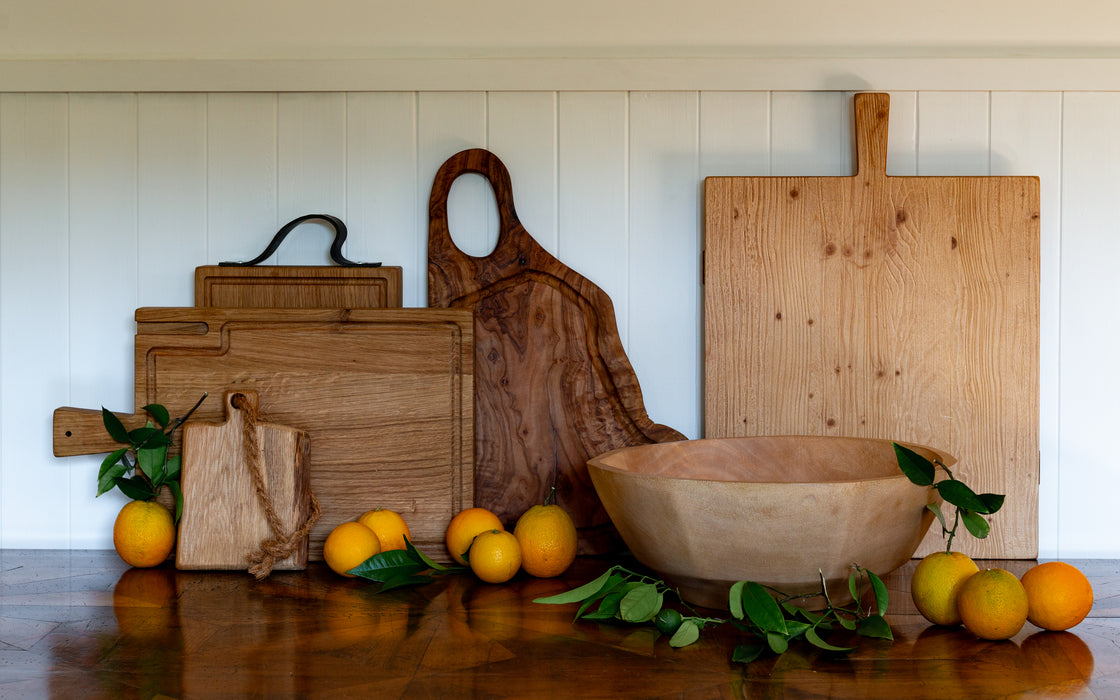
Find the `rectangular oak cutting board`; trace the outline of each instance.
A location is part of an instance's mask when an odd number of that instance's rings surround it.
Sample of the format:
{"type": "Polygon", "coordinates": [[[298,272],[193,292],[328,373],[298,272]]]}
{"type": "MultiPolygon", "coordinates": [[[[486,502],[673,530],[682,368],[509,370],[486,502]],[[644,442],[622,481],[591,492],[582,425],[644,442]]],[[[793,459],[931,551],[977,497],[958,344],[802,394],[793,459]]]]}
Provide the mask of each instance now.
{"type": "MultiPolygon", "coordinates": [[[[333,527],[377,506],[399,511],[409,523],[415,544],[431,556],[445,560],[444,533],[451,516],[473,503],[473,317],[467,309],[272,309],[144,308],[136,310],[135,367],[135,406],[162,402],[174,417],[183,415],[205,390],[210,395],[191,419],[220,422],[224,418],[222,398],[228,389],[258,393],[260,419],[306,432],[310,438],[311,488],[322,504],[322,517],[311,532],[309,559],[322,559],[322,543],[333,527]]],[[[55,454],[61,456],[105,451],[100,411],[63,408],[54,413],[55,454]]]]}
{"type": "MultiPolygon", "coordinates": [[[[848,177],[709,177],[704,186],[705,437],[787,434],[858,436],[910,441],[944,449],[959,460],[953,473],[978,491],[1007,494],[1005,507],[991,518],[992,532],[985,541],[959,535],[952,546],[974,557],[1033,558],[1037,556],[1039,380],[1039,178],[1033,177],[886,176],[888,95],[867,93],[855,95],[856,174],[848,177]]],[[[945,548],[936,522],[917,555],[945,548]]]]}

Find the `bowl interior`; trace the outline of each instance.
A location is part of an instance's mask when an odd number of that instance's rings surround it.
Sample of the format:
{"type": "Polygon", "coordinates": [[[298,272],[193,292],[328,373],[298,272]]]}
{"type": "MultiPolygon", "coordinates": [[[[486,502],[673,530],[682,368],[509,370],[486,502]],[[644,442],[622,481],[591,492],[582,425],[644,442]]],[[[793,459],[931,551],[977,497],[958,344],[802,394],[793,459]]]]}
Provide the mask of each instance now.
{"type": "MultiPolygon", "coordinates": [[[[678,479],[692,479],[733,482],[774,483],[815,483],[872,480],[902,476],[891,441],[821,436],[763,436],[757,437],[706,439],[646,445],[613,451],[592,459],[591,463],[600,468],[616,471],[678,479]]],[[[952,458],[927,447],[906,445],[930,459],[938,458],[949,467],[955,462],[952,458]]]]}

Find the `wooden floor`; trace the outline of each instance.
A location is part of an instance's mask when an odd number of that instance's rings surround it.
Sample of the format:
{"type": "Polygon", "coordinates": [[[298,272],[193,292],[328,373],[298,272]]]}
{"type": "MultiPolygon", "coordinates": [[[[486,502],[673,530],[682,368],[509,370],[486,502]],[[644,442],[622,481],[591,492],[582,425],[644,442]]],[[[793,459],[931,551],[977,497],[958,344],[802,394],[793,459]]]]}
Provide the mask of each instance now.
{"type": "MultiPolygon", "coordinates": [[[[535,604],[530,601],[586,582],[606,569],[606,561],[581,558],[562,580],[537,580],[520,576],[507,585],[484,585],[465,575],[444,577],[426,586],[378,594],[371,583],[338,578],[318,562],[305,572],[283,572],[259,583],[247,574],[128,569],[112,552],[0,551],[0,698],[191,698],[195,697],[532,698],[945,698],[1048,697],[1120,698],[1120,561],[1075,561],[1092,578],[1097,600],[1090,618],[1068,633],[1046,633],[1029,624],[1009,642],[982,642],[963,630],[931,627],[914,611],[907,588],[912,563],[886,579],[892,595],[889,617],[895,642],[866,640],[849,658],[830,658],[798,648],[780,657],[742,666],[729,660],[739,633],[728,624],[705,632],[700,643],[677,651],[651,629],[572,621],[573,607],[535,604]]],[[[1020,574],[1030,562],[1001,562],[1003,567],[1020,574]]]]}

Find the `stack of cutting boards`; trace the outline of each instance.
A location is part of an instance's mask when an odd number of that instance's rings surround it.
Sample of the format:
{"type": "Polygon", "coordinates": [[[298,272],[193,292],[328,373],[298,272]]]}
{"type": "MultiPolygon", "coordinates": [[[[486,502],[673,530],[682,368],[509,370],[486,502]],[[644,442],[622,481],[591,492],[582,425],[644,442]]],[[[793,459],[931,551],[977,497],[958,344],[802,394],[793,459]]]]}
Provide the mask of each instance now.
{"type": "MultiPolygon", "coordinates": [[[[409,521],[415,543],[436,559],[444,559],[444,529],[452,516],[473,503],[473,323],[468,310],[367,308],[400,303],[400,269],[385,267],[199,267],[195,296],[204,305],[192,308],[142,308],[136,310],[135,365],[135,406],[162,403],[174,417],[184,415],[205,391],[210,397],[191,418],[219,425],[229,420],[224,396],[234,390],[258,396],[260,420],[308,435],[310,487],[321,503],[322,516],[310,533],[309,559],[321,560],[323,540],[335,526],[377,506],[398,511],[409,521]]],[[[56,456],[94,453],[116,449],[101,425],[100,411],[62,408],[55,411],[54,446],[56,456]]],[[[126,427],[142,423],[143,416],[125,414],[126,427]]],[[[196,495],[195,508],[206,496],[196,495]]]]}

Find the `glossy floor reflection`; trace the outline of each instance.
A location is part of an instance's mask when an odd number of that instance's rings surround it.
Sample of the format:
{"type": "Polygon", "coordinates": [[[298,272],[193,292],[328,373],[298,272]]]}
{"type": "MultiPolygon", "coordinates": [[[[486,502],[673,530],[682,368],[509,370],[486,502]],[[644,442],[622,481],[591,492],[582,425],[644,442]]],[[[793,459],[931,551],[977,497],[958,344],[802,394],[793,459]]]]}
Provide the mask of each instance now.
{"type": "MultiPolygon", "coordinates": [[[[1095,585],[1096,603],[1090,618],[1068,633],[1046,633],[1029,624],[1011,641],[985,643],[962,629],[932,628],[915,612],[906,587],[913,564],[888,577],[894,642],[865,640],[851,656],[835,658],[798,647],[782,656],[742,666],[729,661],[738,636],[730,624],[705,631],[699,644],[675,651],[651,629],[572,621],[574,606],[545,606],[530,601],[586,582],[608,567],[604,560],[582,559],[560,580],[537,580],[521,576],[506,585],[485,585],[468,576],[446,576],[429,585],[379,594],[365,581],[338,578],[318,562],[305,572],[277,572],[262,583],[243,573],[129,569],[111,552],[0,551],[0,697],[188,698],[193,697],[351,697],[404,698],[675,697],[990,698],[1010,696],[1120,698],[1120,561],[1076,561],[1095,585]]],[[[1020,574],[1031,562],[1000,562],[1003,567],[1020,574]]]]}

